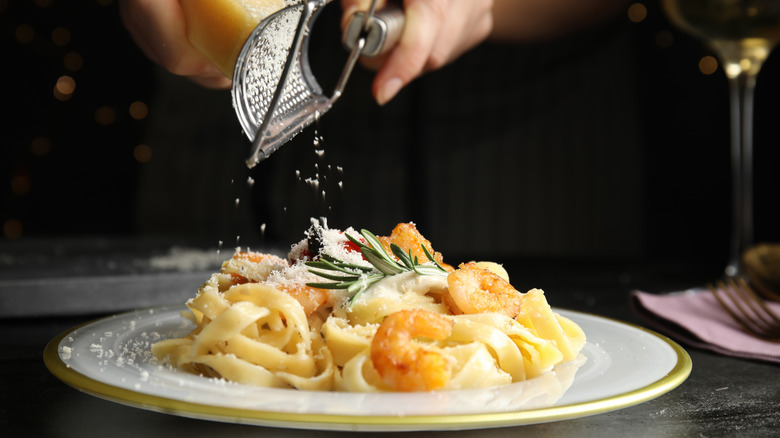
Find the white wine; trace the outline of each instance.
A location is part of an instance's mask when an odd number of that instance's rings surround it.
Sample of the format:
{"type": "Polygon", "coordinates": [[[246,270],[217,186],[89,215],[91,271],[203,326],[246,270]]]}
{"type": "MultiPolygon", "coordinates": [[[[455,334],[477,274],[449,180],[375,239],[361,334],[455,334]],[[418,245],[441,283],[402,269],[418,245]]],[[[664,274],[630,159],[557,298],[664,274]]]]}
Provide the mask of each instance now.
{"type": "Polygon", "coordinates": [[[724,272],[729,276],[737,275],[743,270],[740,263],[742,251],[752,245],[753,232],[752,111],[754,90],[757,76],[763,63],[780,39],[780,0],[662,0],[662,4],[669,18],[675,25],[709,43],[720,55],[729,84],[730,93],[731,121],[732,217],[731,247],[729,261],[724,272]]]}
{"type": "Polygon", "coordinates": [[[754,73],[758,71],[762,62],[767,58],[773,46],[780,41],[780,0],[662,0],[663,6],[670,20],[679,27],[708,42],[720,53],[727,65],[727,75],[729,63],[741,63],[735,66],[739,69],[756,69],[754,73]]]}

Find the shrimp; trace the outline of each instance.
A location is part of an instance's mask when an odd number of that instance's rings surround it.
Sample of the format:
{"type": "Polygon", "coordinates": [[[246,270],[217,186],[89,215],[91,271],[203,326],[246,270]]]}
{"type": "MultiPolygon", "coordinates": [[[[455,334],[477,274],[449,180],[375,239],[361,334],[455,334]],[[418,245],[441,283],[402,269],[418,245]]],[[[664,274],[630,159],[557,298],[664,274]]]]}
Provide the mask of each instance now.
{"type": "MultiPolygon", "coordinates": [[[[237,252],[233,257],[222,265],[221,274],[228,276],[226,281],[229,281],[220,288],[221,292],[230,287],[247,283],[266,283],[271,275],[289,266],[287,261],[275,255],[252,252],[237,252]]],[[[330,297],[329,291],[304,285],[291,284],[278,285],[274,284],[273,286],[287,293],[297,300],[302,306],[306,315],[309,316],[322,306],[330,297]]]]}
{"type": "Polygon", "coordinates": [[[402,310],[388,316],[382,323],[375,334],[371,344],[371,359],[376,370],[387,385],[399,391],[429,391],[442,388],[449,382],[451,371],[448,361],[441,353],[427,349],[413,339],[417,337],[425,337],[438,340],[446,339],[452,332],[453,321],[441,315],[421,310],[402,310]]]}
{"type": "Polygon", "coordinates": [[[392,253],[390,248],[391,244],[396,244],[405,251],[411,251],[412,255],[416,257],[422,262],[428,261],[428,259],[421,246],[425,246],[430,251],[437,263],[443,264],[443,258],[442,253],[434,252],[430,242],[419,232],[414,223],[399,223],[393,230],[390,236],[377,237],[383,245],[386,251],[391,255],[392,253]]]}
{"type": "Polygon", "coordinates": [[[489,312],[500,313],[513,318],[519,314],[522,306],[522,296],[510,283],[500,276],[489,270],[481,268],[474,263],[460,264],[459,268],[449,274],[447,279],[448,285],[448,291],[444,296],[443,300],[455,314],[464,313],[469,314],[489,312]]]}
{"type": "Polygon", "coordinates": [[[311,315],[319,309],[323,304],[327,302],[330,297],[328,290],[317,288],[303,285],[305,286],[295,287],[284,286],[279,288],[293,297],[301,304],[307,317],[311,315]]]}

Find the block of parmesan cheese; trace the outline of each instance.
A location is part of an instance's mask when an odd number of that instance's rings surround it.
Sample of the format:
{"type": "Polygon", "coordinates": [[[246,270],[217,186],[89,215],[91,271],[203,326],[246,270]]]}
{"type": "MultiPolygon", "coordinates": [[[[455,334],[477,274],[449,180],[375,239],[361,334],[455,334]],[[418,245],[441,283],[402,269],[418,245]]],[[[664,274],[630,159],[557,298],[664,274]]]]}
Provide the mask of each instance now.
{"type": "Polygon", "coordinates": [[[186,19],[188,40],[199,50],[226,76],[232,78],[233,72],[238,56],[243,45],[252,31],[264,18],[281,9],[285,6],[285,0],[179,0],[186,19]]]}

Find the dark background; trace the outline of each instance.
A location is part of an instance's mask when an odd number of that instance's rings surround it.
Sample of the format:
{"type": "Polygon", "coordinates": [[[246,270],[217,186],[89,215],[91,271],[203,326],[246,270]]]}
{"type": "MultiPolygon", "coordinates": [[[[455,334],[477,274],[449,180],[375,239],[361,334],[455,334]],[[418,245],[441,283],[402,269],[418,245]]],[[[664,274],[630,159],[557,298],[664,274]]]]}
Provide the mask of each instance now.
{"type": "MultiPolygon", "coordinates": [[[[3,130],[0,140],[0,236],[5,242],[87,236],[146,237],[283,248],[299,238],[310,217],[327,215],[334,226],[355,225],[384,235],[398,221],[415,221],[437,250],[447,254],[540,257],[675,260],[717,265],[725,264],[729,231],[728,92],[722,69],[708,75],[699,72],[698,59],[713,53],[666,23],[655,2],[644,2],[648,15],[636,23],[624,15],[598,29],[541,45],[486,44],[449,66],[418,81],[385,108],[376,107],[368,95],[371,73],[356,70],[345,95],[321,121],[250,172],[243,164],[249,146],[231,109],[229,92],[205,90],[161,70],[142,55],[121,25],[115,1],[0,0],[0,44],[2,48],[3,130]],[[63,74],[75,79],[75,92],[63,101],[52,91],[63,74]],[[314,129],[322,135],[327,154],[315,172],[314,129]],[[303,178],[319,176],[326,201],[294,174],[299,169],[303,178]],[[139,119],[129,113],[133,102],[142,102],[150,112],[139,119]],[[75,52],[83,62],[71,64],[75,52]]],[[[778,195],[780,67],[777,53],[765,64],[756,93],[756,240],[780,241],[778,195]]],[[[322,48],[312,57],[324,85],[340,72],[340,58],[322,48]]],[[[337,13],[328,13],[317,22],[333,24],[337,13]]]]}

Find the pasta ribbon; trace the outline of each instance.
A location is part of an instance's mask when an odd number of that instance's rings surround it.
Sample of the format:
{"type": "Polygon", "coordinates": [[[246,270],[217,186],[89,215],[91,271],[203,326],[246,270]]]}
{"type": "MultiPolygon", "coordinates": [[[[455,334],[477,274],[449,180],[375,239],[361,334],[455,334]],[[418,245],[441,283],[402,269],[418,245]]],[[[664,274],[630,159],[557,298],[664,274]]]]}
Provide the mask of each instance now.
{"type": "Polygon", "coordinates": [[[323,344],[315,352],[307,319],[299,302],[284,292],[257,283],[248,283],[235,286],[222,293],[209,289],[204,290],[187,304],[195,315],[198,325],[187,338],[162,341],[153,347],[153,353],[158,357],[173,357],[176,365],[203,371],[208,375],[216,375],[235,382],[265,386],[323,390],[332,386],[333,366],[329,352],[323,352],[323,344]]]}

